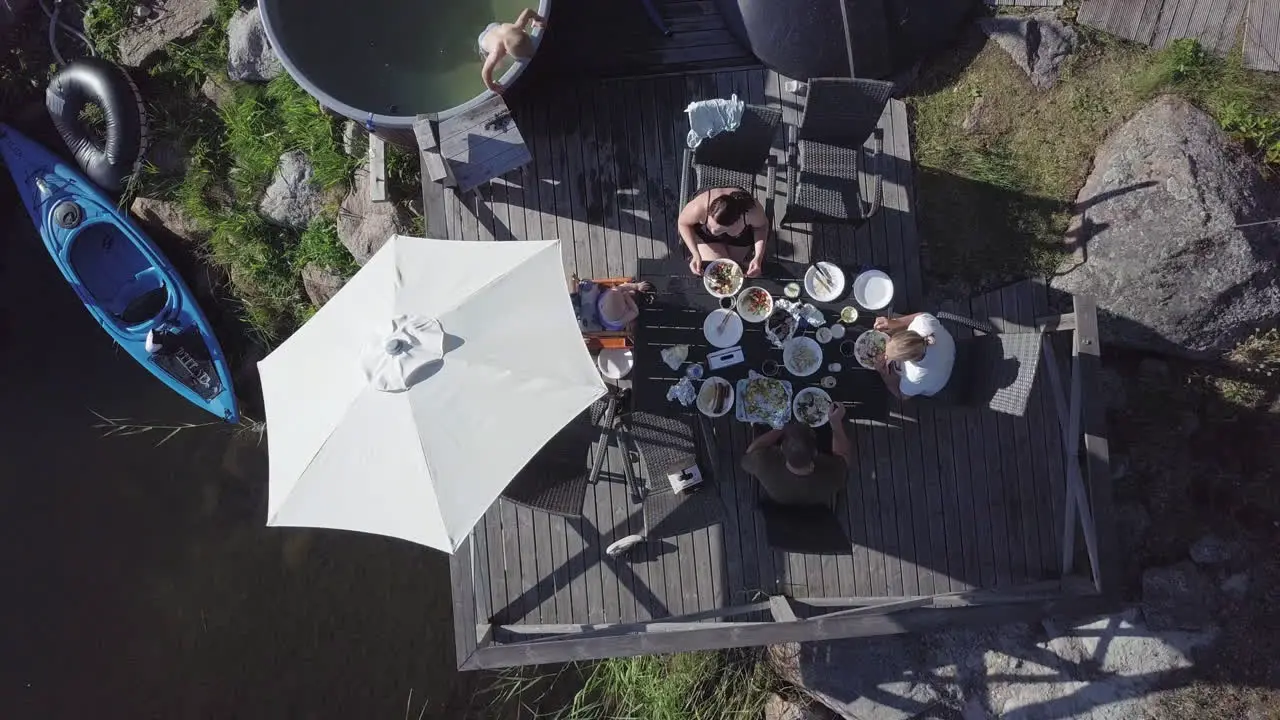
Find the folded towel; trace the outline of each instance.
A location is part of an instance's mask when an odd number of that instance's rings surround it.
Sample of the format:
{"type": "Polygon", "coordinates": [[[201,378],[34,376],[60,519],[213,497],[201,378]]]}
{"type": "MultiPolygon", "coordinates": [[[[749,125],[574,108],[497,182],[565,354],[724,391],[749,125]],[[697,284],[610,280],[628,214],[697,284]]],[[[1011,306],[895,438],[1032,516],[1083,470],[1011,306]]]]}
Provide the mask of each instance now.
{"type": "Polygon", "coordinates": [[[734,93],[729,100],[715,99],[690,103],[685,112],[689,116],[690,128],[687,138],[688,148],[696,148],[704,139],[715,136],[721,132],[736,130],[740,123],[745,105],[734,93]]]}

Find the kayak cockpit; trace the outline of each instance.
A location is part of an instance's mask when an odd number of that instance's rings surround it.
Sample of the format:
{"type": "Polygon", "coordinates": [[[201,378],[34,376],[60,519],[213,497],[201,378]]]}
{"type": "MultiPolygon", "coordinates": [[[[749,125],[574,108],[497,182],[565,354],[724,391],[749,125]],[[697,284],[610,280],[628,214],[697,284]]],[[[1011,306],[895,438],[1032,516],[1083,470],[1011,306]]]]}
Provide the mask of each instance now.
{"type": "Polygon", "coordinates": [[[67,256],[70,265],[82,288],[96,305],[123,326],[134,327],[159,320],[169,303],[169,289],[163,273],[151,263],[146,254],[114,225],[106,223],[96,223],[82,228],[74,236],[67,256]]]}

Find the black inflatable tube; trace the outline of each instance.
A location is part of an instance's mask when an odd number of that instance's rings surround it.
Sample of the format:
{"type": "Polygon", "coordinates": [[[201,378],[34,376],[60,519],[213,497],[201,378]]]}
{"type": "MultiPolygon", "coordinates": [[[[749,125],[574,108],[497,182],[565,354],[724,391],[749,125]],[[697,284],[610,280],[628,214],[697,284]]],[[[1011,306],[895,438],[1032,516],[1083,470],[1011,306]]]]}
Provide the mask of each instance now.
{"type": "Polygon", "coordinates": [[[85,174],[105,191],[118,192],[124,188],[130,176],[139,170],[146,150],[147,136],[145,113],[140,92],[126,73],[117,66],[99,58],[87,58],[72,62],[54,76],[46,90],[46,107],[55,126],[85,174]],[[99,104],[105,117],[105,145],[99,146],[80,118],[80,113],[90,103],[99,104]]]}

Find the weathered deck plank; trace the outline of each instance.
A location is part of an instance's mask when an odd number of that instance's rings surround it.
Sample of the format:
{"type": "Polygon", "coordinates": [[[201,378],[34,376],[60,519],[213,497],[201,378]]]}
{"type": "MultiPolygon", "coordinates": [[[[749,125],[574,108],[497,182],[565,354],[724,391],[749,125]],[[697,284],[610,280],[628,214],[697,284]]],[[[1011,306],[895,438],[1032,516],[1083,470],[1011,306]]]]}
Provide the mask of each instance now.
{"type": "Polygon", "coordinates": [[[1243,41],[1244,65],[1255,70],[1280,71],[1280,0],[1084,0],[1076,19],[1081,23],[1159,49],[1180,38],[1195,38],[1207,49],[1219,55],[1228,55],[1243,41]]]}
{"type": "MultiPolygon", "coordinates": [[[[728,515],[722,525],[648,543],[627,559],[611,560],[602,551],[610,541],[643,528],[621,477],[622,455],[612,449],[599,485],[589,488],[582,520],[564,520],[499,501],[477,527],[475,571],[488,577],[483,598],[469,598],[473,624],[487,622],[486,612],[502,624],[583,624],[643,621],[744,603],[771,594],[817,597],[895,597],[1007,585],[1056,574],[1044,561],[1058,554],[1056,531],[1044,533],[1045,514],[1058,515],[1053,491],[1063,487],[1060,453],[1043,389],[1038,387],[1027,418],[1014,422],[973,410],[905,404],[891,426],[852,426],[856,460],[839,512],[847,522],[852,542],[849,554],[823,556],[780,552],[768,546],[756,507],[757,485],[736,463],[751,437],[745,427],[727,420],[717,421],[716,491],[728,515]]],[[[750,102],[783,105],[785,121],[797,122],[800,107],[775,74],[758,69],[682,78],[615,80],[588,86],[560,85],[543,94],[525,93],[512,107],[534,159],[527,168],[465,194],[447,193],[442,211],[450,238],[464,240],[561,238],[566,272],[592,277],[634,273],[639,259],[660,259],[680,273],[688,273],[673,226],[679,209],[679,153],[686,127],[682,109],[692,99],[735,92],[750,102]]],[[[770,252],[780,257],[832,258],[851,270],[865,264],[888,268],[900,286],[899,313],[927,309],[913,211],[914,193],[905,107],[894,101],[884,116],[886,169],[884,210],[859,229],[837,226],[777,228],[770,252]]],[[[1034,304],[1017,294],[1003,307],[997,297],[974,299],[970,314],[1025,321],[1034,304]]],[[[475,633],[459,646],[475,647],[475,633]]]]}

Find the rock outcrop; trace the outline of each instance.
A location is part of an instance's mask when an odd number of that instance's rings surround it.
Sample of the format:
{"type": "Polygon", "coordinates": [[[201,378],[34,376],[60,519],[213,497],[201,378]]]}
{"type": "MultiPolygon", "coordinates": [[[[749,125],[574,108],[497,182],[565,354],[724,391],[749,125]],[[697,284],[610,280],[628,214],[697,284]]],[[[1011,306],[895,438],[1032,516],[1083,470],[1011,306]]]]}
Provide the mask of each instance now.
{"type": "Polygon", "coordinates": [[[132,67],[143,66],[171,42],[188,38],[195,34],[204,23],[211,19],[216,7],[216,0],[157,0],[152,5],[150,16],[139,24],[131,26],[122,33],[117,44],[117,48],[121,64],[132,67]]]}
{"type": "Polygon", "coordinates": [[[1222,355],[1261,326],[1280,318],[1280,286],[1276,260],[1280,252],[1280,225],[1273,223],[1248,225],[1280,216],[1275,189],[1267,184],[1254,162],[1230,140],[1211,117],[1180,98],[1165,95],[1149,104],[1107,139],[1095,157],[1093,169],[1076,202],[1078,214],[1070,228],[1068,242],[1077,246],[1077,255],[1052,283],[1056,289],[1094,297],[1098,303],[1102,336],[1106,341],[1198,360],[1222,355]]]}
{"type": "Polygon", "coordinates": [[[322,210],[324,199],[322,191],[313,181],[313,166],[303,151],[295,150],[282,155],[276,171],[259,205],[259,212],[270,221],[278,225],[302,229],[322,210]]]}
{"type": "Polygon", "coordinates": [[[847,720],[918,720],[922,718],[1139,718],[1155,710],[1161,684],[1176,681],[1193,663],[1193,652],[1215,640],[1218,631],[1152,631],[1134,608],[1085,624],[1060,626],[1047,621],[1042,629],[1016,624],[977,629],[960,629],[927,634],[816,642],[770,648],[771,658],[785,680],[796,685],[847,720]]]}
{"type": "Polygon", "coordinates": [[[314,263],[309,263],[301,269],[301,275],[305,291],[311,302],[317,307],[324,306],[342,287],[346,281],[342,276],[314,263]]]}
{"type": "Polygon", "coordinates": [[[1015,62],[1028,76],[1035,87],[1042,90],[1052,88],[1058,80],[1062,64],[1075,51],[1078,41],[1075,29],[1060,19],[1052,10],[1025,16],[999,16],[978,20],[979,28],[1001,48],[1011,56],[1015,62]]]}
{"type": "Polygon", "coordinates": [[[405,208],[394,202],[376,202],[371,199],[370,178],[366,169],[356,170],[355,180],[349,193],[340,206],[337,223],[338,237],[359,264],[363,265],[392,235],[407,231],[411,225],[411,218],[405,208]]]}
{"type": "Polygon", "coordinates": [[[240,8],[231,18],[228,25],[228,76],[233,80],[247,82],[266,82],[283,73],[283,65],[271,47],[264,28],[260,13],[256,6],[249,8],[240,8]]]}

